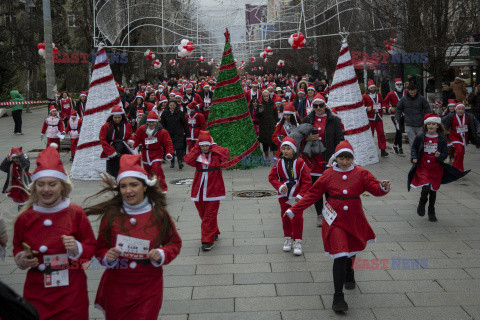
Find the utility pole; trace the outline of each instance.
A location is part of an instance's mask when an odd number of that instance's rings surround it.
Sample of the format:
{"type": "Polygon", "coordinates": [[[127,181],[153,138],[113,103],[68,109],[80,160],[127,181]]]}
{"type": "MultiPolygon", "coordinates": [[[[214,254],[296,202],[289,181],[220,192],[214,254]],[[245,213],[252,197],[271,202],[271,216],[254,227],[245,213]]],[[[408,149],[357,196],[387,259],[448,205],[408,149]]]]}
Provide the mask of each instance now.
{"type": "Polygon", "coordinates": [[[52,53],[53,49],[52,44],[52,30],[51,13],[50,0],[43,0],[43,9],[44,31],[44,35],[46,56],[45,60],[46,80],[47,95],[47,99],[54,100],[56,92],[55,91],[55,74],[54,65],[52,61],[52,53]]]}
{"type": "Polygon", "coordinates": [[[318,66],[318,54],[317,50],[318,46],[318,41],[316,35],[317,35],[316,30],[316,8],[317,6],[315,4],[311,7],[313,7],[312,11],[313,17],[313,26],[314,24],[313,31],[313,48],[314,52],[313,53],[314,57],[313,72],[313,76],[316,77],[319,75],[318,66]]]}
{"type": "MultiPolygon", "coordinates": [[[[30,99],[30,53],[29,53],[32,42],[30,39],[29,15],[29,11],[30,7],[35,7],[34,3],[30,0],[25,0],[25,21],[26,43],[26,79],[25,92],[26,100],[29,101],[30,99]]],[[[26,104],[26,112],[30,114],[30,105],[26,104]]]]}
{"type": "Polygon", "coordinates": [[[164,79],[167,79],[168,76],[167,71],[166,51],[165,44],[165,37],[164,18],[164,0],[162,0],[162,9],[161,13],[162,17],[162,46],[163,60],[162,65],[163,63],[163,69],[164,79]]]}
{"type": "MultiPolygon", "coordinates": [[[[367,90],[368,84],[367,63],[367,59],[364,59],[364,91],[366,94],[367,90]]],[[[363,2],[361,2],[361,8],[363,19],[363,21],[366,21],[366,15],[365,6],[363,2]]],[[[366,36],[367,38],[366,32],[366,28],[365,26],[365,31],[363,37],[363,52],[365,55],[366,51],[366,36]]]]}

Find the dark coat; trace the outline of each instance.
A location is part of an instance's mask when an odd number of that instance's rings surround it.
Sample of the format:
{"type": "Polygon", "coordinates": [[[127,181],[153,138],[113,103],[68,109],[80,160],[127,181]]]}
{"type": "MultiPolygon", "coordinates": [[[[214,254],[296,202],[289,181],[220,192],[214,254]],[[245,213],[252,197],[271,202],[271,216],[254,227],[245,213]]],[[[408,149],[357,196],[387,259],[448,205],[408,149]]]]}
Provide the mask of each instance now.
{"type": "Polygon", "coordinates": [[[294,105],[295,109],[298,113],[301,119],[302,117],[302,119],[306,116],[305,111],[306,113],[305,104],[306,98],[300,99],[296,96],[294,100],[294,105]]]}
{"type": "Polygon", "coordinates": [[[274,106],[273,100],[269,98],[269,101],[262,100],[262,102],[259,106],[257,110],[256,114],[255,114],[258,120],[259,130],[259,141],[264,144],[270,145],[273,144],[272,140],[272,136],[275,130],[276,125],[278,121],[278,114],[274,106]],[[261,113],[260,111],[263,107],[263,111],[261,113]]]}
{"type": "Polygon", "coordinates": [[[406,126],[415,127],[423,127],[424,123],[424,116],[429,113],[433,113],[428,102],[425,98],[418,93],[413,97],[410,96],[408,91],[400,100],[396,107],[395,120],[401,122],[402,111],[404,113],[404,117],[406,126]]]}
{"type": "Polygon", "coordinates": [[[179,110],[175,110],[173,113],[167,109],[162,113],[161,120],[163,126],[168,132],[171,138],[173,143],[174,149],[186,149],[186,136],[190,136],[187,123],[185,118],[185,114],[179,110]]]}
{"type": "MultiPolygon", "coordinates": [[[[29,173],[28,173],[30,165],[30,161],[23,155],[19,155],[21,171],[23,185],[26,187],[31,183],[31,178],[29,173]]],[[[9,188],[12,184],[12,178],[10,175],[10,171],[11,165],[14,161],[8,161],[6,157],[0,165],[0,170],[6,173],[7,173],[7,178],[4,185],[2,192],[2,193],[6,193],[10,191],[9,188]]]]}
{"type": "Polygon", "coordinates": [[[471,106],[471,113],[477,116],[480,116],[480,92],[476,94],[473,92],[471,93],[470,93],[468,97],[468,101],[471,106]]]}
{"type": "MultiPolygon", "coordinates": [[[[327,163],[330,158],[335,152],[335,148],[340,142],[344,140],[344,134],[342,129],[341,120],[336,116],[327,108],[326,111],[327,115],[327,119],[325,131],[325,138],[323,142],[324,146],[326,149],[324,152],[324,161],[327,163]]],[[[302,123],[308,123],[313,125],[315,118],[315,111],[313,111],[303,119],[302,123]]]]}
{"type": "Polygon", "coordinates": [[[448,107],[448,100],[451,99],[456,99],[455,93],[454,93],[452,89],[447,90],[449,91],[442,91],[442,106],[444,107],[448,107]]]}
{"type": "MultiPolygon", "coordinates": [[[[470,170],[463,172],[448,164],[444,163],[444,161],[448,155],[447,142],[443,135],[439,134],[438,137],[438,147],[437,151],[440,152],[440,156],[436,158],[443,166],[443,174],[441,184],[446,184],[457,180],[466,175],[470,170]]],[[[410,191],[410,185],[416,171],[418,163],[420,163],[421,157],[423,153],[424,145],[425,133],[420,133],[415,139],[412,145],[411,150],[411,162],[413,159],[417,159],[417,163],[412,165],[412,167],[408,173],[407,186],[408,191],[410,191]]]]}
{"type": "MultiPolygon", "coordinates": [[[[477,145],[475,146],[480,146],[480,140],[477,134],[479,134],[480,132],[480,126],[479,122],[475,119],[474,115],[469,113],[464,113],[467,117],[468,121],[468,139],[471,143],[477,145]]],[[[442,122],[444,125],[446,130],[450,132],[451,124],[451,123],[456,114],[457,113],[453,112],[449,114],[442,118],[442,122]]]]}

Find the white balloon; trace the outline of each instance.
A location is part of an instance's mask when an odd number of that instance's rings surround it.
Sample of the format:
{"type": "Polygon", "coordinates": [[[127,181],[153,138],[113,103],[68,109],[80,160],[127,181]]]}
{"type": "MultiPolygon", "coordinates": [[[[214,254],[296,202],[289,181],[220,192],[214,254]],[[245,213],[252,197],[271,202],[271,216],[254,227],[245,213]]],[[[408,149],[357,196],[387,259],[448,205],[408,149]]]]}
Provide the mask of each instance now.
{"type": "Polygon", "coordinates": [[[182,39],[181,42],[182,47],[187,45],[189,41],[188,39],[182,39]]]}
{"type": "Polygon", "coordinates": [[[181,43],[180,45],[177,46],[179,47],[177,47],[179,51],[185,48],[184,47],[181,43]]]}
{"type": "Polygon", "coordinates": [[[43,56],[45,59],[46,54],[44,49],[39,49],[38,51],[39,55],[43,56]]]}
{"type": "Polygon", "coordinates": [[[293,46],[293,44],[294,40],[293,35],[291,35],[288,41],[291,46],[293,46]]]}

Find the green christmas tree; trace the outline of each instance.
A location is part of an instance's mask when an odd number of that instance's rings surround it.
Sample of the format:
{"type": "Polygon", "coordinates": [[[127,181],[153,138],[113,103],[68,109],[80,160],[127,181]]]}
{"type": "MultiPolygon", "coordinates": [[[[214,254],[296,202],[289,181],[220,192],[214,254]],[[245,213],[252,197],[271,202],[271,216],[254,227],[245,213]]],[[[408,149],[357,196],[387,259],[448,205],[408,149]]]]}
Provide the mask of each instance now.
{"type": "Polygon", "coordinates": [[[207,128],[210,132],[212,137],[217,144],[230,150],[230,157],[228,161],[223,164],[223,168],[250,168],[265,164],[262,155],[251,117],[248,107],[247,102],[240,80],[230,44],[230,35],[227,28],[225,35],[226,41],[217,82],[215,89],[207,123],[207,128]]]}

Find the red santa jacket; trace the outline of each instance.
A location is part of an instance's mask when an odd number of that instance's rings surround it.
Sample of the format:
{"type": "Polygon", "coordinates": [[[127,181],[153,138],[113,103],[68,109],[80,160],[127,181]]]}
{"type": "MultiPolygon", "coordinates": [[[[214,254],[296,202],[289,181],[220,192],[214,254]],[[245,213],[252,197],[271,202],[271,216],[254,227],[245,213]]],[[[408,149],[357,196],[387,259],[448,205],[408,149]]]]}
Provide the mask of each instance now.
{"type": "Polygon", "coordinates": [[[187,137],[187,140],[198,140],[199,131],[201,130],[205,130],[206,126],[206,124],[205,119],[203,114],[199,112],[194,112],[193,115],[189,114],[185,114],[185,118],[187,122],[190,133],[190,137],[187,137]]]}
{"type": "Polygon", "coordinates": [[[287,102],[293,102],[295,98],[295,93],[293,91],[287,92],[289,91],[286,91],[283,96],[284,96],[284,97],[287,102]]]}
{"type": "Polygon", "coordinates": [[[121,139],[127,148],[131,150],[129,146],[128,146],[126,142],[134,142],[132,134],[132,129],[130,123],[126,122],[123,125],[123,137],[118,137],[114,136],[114,130],[111,137],[107,136],[110,126],[114,124],[107,121],[102,127],[100,131],[99,138],[103,150],[101,154],[100,158],[104,159],[107,158],[111,158],[117,155],[116,149],[112,146],[113,140],[117,140],[121,139]]]}
{"type": "Polygon", "coordinates": [[[367,115],[368,119],[372,121],[376,120],[376,113],[378,113],[380,121],[382,120],[384,104],[381,94],[377,92],[375,102],[371,97],[370,95],[365,93],[362,96],[364,104],[367,109],[367,115]],[[372,107],[370,111],[368,111],[368,107],[372,107]]]}
{"type": "Polygon", "coordinates": [[[134,139],[134,149],[140,144],[143,146],[141,151],[143,163],[151,166],[154,162],[163,160],[163,149],[165,148],[166,155],[172,156],[174,151],[172,141],[168,132],[159,125],[157,127],[153,132],[152,137],[148,137],[146,130],[146,125],[141,125],[138,129],[135,134],[134,139]]]}
{"type": "Polygon", "coordinates": [[[68,268],[69,285],[50,288],[45,288],[44,282],[49,277],[42,273],[29,269],[27,274],[23,296],[38,309],[41,319],[63,319],[66,311],[69,315],[68,319],[77,320],[88,319],[88,300],[86,276],[81,264],[89,262],[95,251],[96,240],[90,223],[82,208],[67,199],[54,207],[46,208],[35,205],[20,214],[14,225],[13,250],[14,257],[23,251],[22,243],[26,242],[33,250],[38,251],[39,268],[47,267],[44,262],[44,257],[50,255],[65,254],[66,250],[61,239],[62,235],[73,236],[77,242],[79,253],[76,257],[68,257],[69,268],[68,268]]]}
{"type": "Polygon", "coordinates": [[[455,114],[452,119],[451,124],[449,135],[450,140],[452,144],[461,144],[465,146],[466,147],[468,143],[469,140],[468,135],[468,126],[469,124],[467,115],[465,114],[461,117],[456,114],[455,114]]]}
{"type": "Polygon", "coordinates": [[[293,160],[292,172],[291,174],[293,178],[289,190],[285,194],[280,191],[285,185],[286,187],[289,182],[289,176],[287,172],[284,158],[279,158],[271,170],[268,178],[270,183],[278,192],[278,198],[284,197],[288,199],[295,197],[300,199],[308,192],[312,182],[309,169],[301,158],[297,158],[293,160]]]}
{"type": "Polygon", "coordinates": [[[215,144],[211,145],[209,154],[203,154],[197,142],[190,152],[184,157],[184,161],[189,165],[196,168],[191,193],[191,199],[194,201],[199,201],[200,192],[202,192],[203,201],[215,201],[225,199],[225,188],[221,168],[221,164],[227,160],[229,155],[229,150],[215,144]],[[208,164],[201,161],[202,155],[208,162],[208,164]]]}
{"type": "Polygon", "coordinates": [[[254,99],[255,97],[260,101],[262,97],[261,91],[258,88],[256,92],[252,92],[251,88],[250,90],[249,88],[246,93],[245,93],[247,101],[247,103],[250,103],[253,97],[254,99]]]}
{"type": "Polygon", "coordinates": [[[65,99],[60,99],[61,113],[61,117],[62,119],[69,118],[70,116],[71,111],[73,107],[72,100],[68,97],[65,99]]]}
{"type": "Polygon", "coordinates": [[[77,116],[75,120],[75,121],[70,117],[69,121],[67,122],[67,126],[66,133],[70,133],[70,139],[78,139],[79,137],[80,131],[82,124],[82,119],[79,119],[81,118],[77,116]]]}
{"type": "Polygon", "coordinates": [[[47,137],[50,138],[58,138],[57,134],[60,133],[64,132],[64,129],[63,122],[57,117],[50,116],[45,119],[42,129],[41,133],[44,134],[46,133],[47,137]]]}

